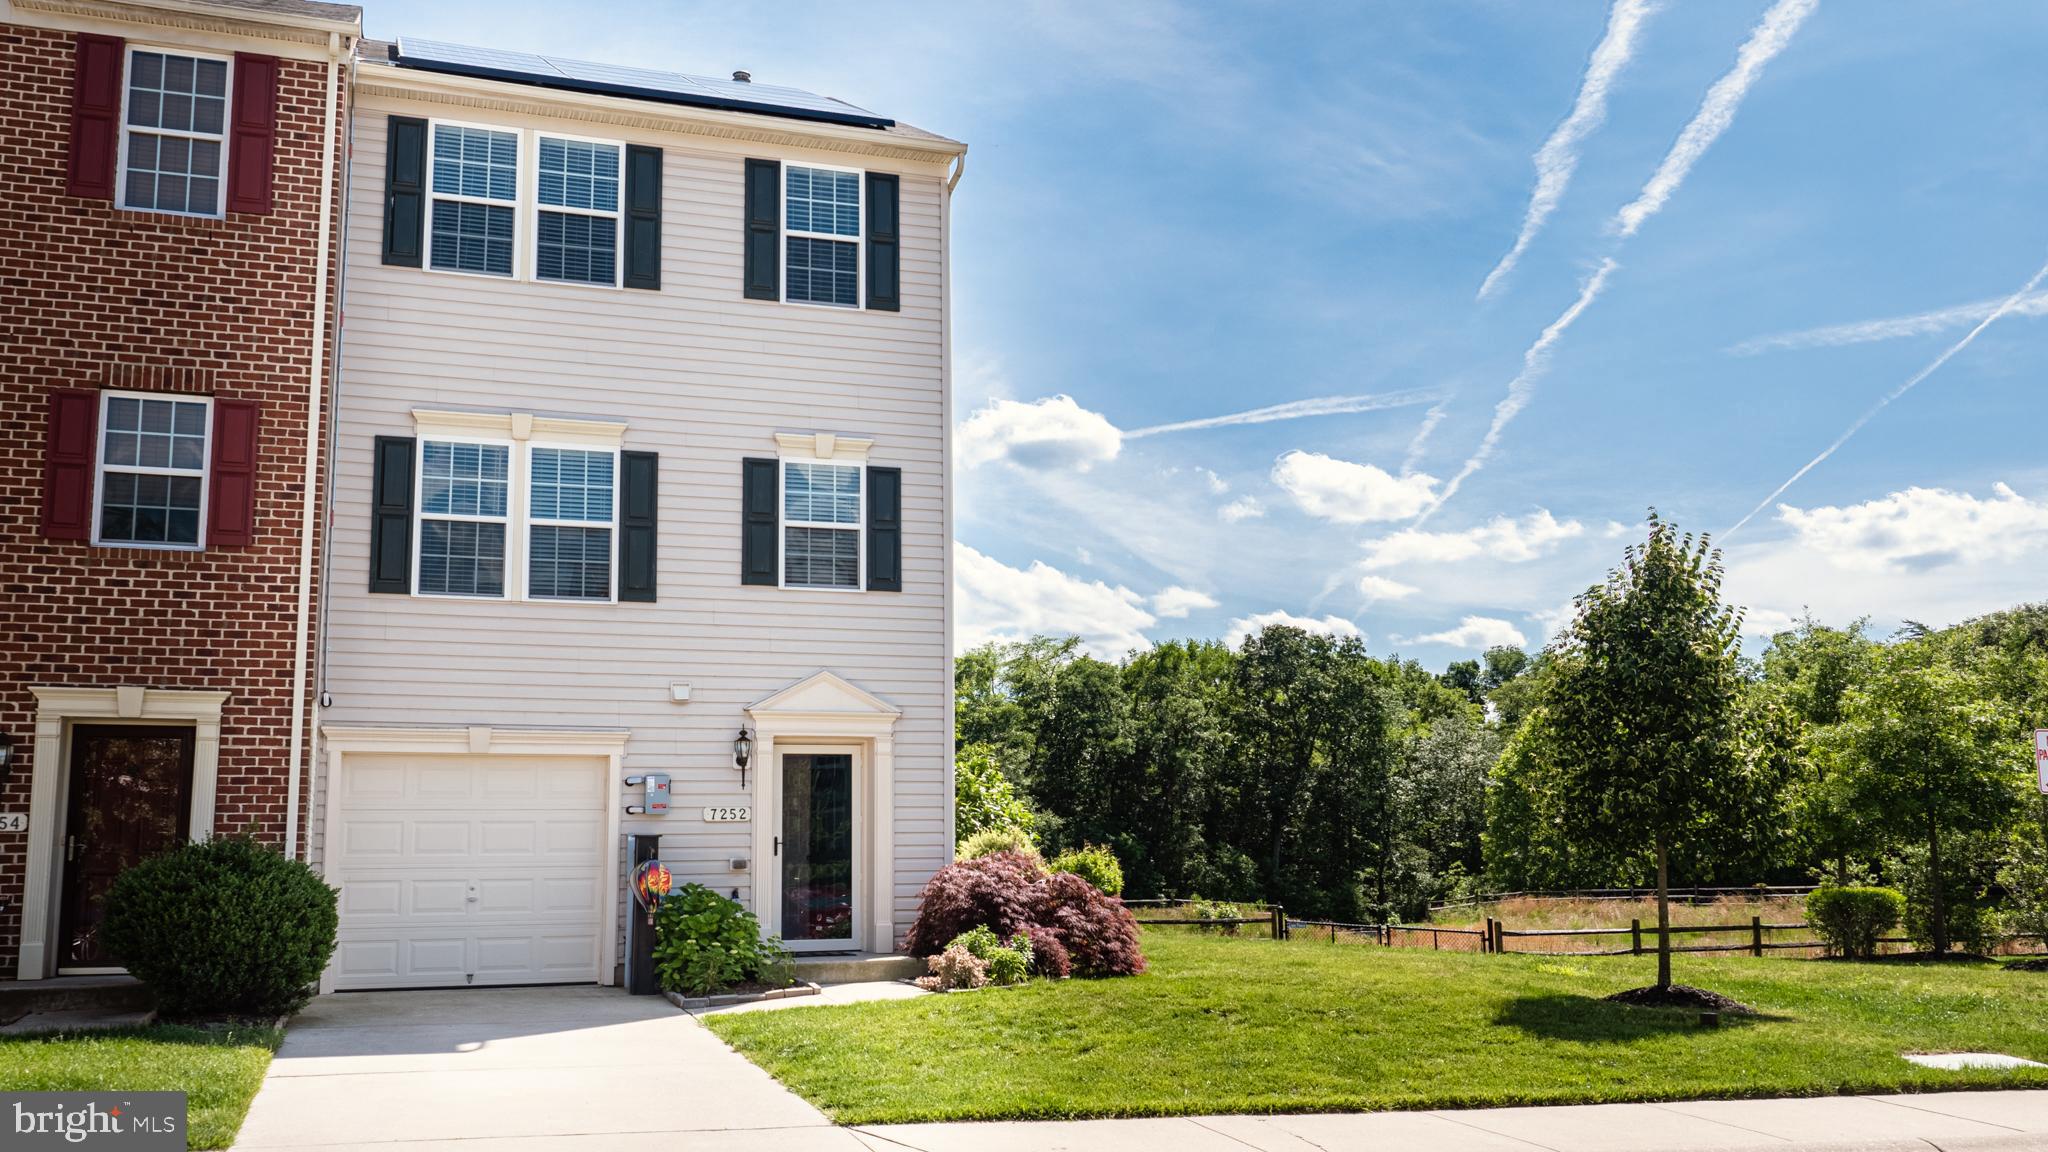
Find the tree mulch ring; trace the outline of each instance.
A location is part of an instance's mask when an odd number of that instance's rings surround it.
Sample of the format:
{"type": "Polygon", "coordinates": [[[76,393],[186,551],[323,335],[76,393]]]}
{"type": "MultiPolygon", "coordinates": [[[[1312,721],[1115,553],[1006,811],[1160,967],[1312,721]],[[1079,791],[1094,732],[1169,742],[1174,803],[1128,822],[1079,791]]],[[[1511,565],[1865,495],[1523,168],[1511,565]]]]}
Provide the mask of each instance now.
{"type": "Polygon", "coordinates": [[[2039,957],[2037,958],[2014,961],[2005,965],[2006,970],[2029,972],[2048,972],[2048,957],[2039,957]]]}
{"type": "Polygon", "coordinates": [[[1638,1007],[1667,1008],[1745,1015],[1755,1015],[1755,1010],[1725,995],[1691,986],[1675,984],[1665,988],[1653,986],[1628,990],[1605,997],[1607,1001],[1638,1007]]]}

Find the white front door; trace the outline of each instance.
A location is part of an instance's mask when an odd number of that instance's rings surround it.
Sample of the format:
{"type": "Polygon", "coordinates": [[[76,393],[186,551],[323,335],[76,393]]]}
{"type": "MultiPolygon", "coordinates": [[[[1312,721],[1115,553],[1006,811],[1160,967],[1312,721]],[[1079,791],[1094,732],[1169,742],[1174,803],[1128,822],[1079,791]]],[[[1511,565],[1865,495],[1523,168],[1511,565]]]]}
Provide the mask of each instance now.
{"type": "Polygon", "coordinates": [[[792,952],[858,950],[861,938],[862,884],[865,874],[865,771],[857,748],[795,745],[777,748],[779,808],[774,844],[780,934],[792,952]]]}
{"type": "Polygon", "coordinates": [[[348,755],[341,760],[337,819],[328,834],[329,880],[341,887],[339,940],[333,968],[336,990],[598,981],[603,920],[606,758],[485,755],[348,755]]]}

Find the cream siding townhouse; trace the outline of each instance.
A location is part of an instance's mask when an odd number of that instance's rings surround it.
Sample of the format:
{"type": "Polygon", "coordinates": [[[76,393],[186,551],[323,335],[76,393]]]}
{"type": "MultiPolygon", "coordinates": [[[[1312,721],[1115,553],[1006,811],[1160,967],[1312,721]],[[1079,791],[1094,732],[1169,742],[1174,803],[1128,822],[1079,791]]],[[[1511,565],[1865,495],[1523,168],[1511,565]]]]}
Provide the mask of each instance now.
{"type": "Polygon", "coordinates": [[[907,928],[921,884],[952,855],[947,219],[966,147],[838,101],[747,79],[714,80],[409,40],[363,43],[355,71],[331,528],[310,858],[341,891],[341,940],[326,989],[617,980],[624,940],[629,837],[653,834],[675,875],[736,896],[797,951],[890,951],[907,928]]]}

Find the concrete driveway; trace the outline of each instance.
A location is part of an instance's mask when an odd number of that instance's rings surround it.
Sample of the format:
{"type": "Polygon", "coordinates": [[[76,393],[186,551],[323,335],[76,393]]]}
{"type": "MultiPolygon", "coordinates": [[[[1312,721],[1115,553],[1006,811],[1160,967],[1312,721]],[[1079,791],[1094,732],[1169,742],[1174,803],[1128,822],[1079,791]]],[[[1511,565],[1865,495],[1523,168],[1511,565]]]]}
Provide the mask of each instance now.
{"type": "Polygon", "coordinates": [[[236,1143],[236,1149],[376,1149],[380,1152],[537,1152],[542,1149],[690,1152],[866,1152],[867,1146],[735,1053],[692,1018],[658,997],[632,997],[611,988],[571,987],[340,994],[320,998],[294,1021],[236,1143]]]}

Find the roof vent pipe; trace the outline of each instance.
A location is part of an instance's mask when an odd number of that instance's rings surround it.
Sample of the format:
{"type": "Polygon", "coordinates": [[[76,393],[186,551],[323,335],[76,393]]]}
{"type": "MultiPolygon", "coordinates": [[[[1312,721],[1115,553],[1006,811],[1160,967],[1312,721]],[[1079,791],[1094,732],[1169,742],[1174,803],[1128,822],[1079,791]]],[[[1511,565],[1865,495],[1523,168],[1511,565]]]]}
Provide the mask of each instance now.
{"type": "Polygon", "coordinates": [[[732,73],[733,81],[741,83],[751,83],[751,76],[749,72],[744,70],[737,70],[732,73]]]}

